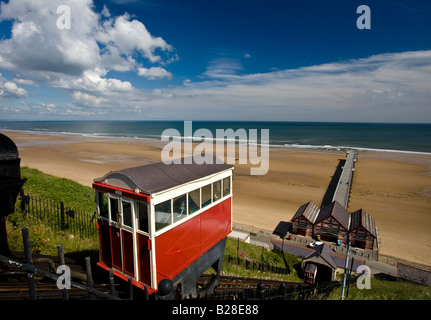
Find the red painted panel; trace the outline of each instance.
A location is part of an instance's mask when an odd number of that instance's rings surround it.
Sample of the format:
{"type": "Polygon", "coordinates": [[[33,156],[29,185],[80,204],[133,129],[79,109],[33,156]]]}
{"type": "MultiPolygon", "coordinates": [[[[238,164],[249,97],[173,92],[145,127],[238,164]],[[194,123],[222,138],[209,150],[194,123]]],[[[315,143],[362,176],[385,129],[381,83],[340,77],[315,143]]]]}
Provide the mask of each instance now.
{"type": "Polygon", "coordinates": [[[111,250],[112,262],[113,266],[118,267],[116,268],[122,269],[121,245],[120,235],[120,231],[117,227],[110,226],[111,242],[111,250]]]}
{"type": "Polygon", "coordinates": [[[123,267],[124,271],[128,272],[129,274],[134,275],[134,269],[133,248],[133,234],[130,232],[124,230],[124,229],[120,232],[122,233],[123,249],[123,267]]]}
{"type": "Polygon", "coordinates": [[[200,243],[200,215],[194,218],[155,238],[155,244],[157,267],[157,272],[163,276],[157,282],[164,278],[172,278],[194,260],[199,255],[201,250],[200,243]]]}
{"type": "Polygon", "coordinates": [[[216,206],[205,212],[201,214],[201,251],[204,252],[206,251],[222,239],[228,235],[231,231],[231,197],[216,206]]]}
{"type": "Polygon", "coordinates": [[[226,236],[231,232],[231,197],[226,200],[182,224],[155,238],[155,244],[157,267],[157,283],[164,278],[169,278],[171,279],[189,265],[201,255],[226,236]]]}
{"type": "Polygon", "coordinates": [[[137,235],[138,247],[138,259],[139,277],[139,281],[148,285],[151,285],[150,272],[150,252],[148,248],[148,244],[149,238],[146,236],[138,233],[137,235]]]}
{"type": "Polygon", "coordinates": [[[100,257],[101,261],[105,263],[108,267],[112,266],[111,261],[111,252],[110,235],[110,231],[108,223],[100,220],[99,219],[98,224],[99,239],[100,257]]]}

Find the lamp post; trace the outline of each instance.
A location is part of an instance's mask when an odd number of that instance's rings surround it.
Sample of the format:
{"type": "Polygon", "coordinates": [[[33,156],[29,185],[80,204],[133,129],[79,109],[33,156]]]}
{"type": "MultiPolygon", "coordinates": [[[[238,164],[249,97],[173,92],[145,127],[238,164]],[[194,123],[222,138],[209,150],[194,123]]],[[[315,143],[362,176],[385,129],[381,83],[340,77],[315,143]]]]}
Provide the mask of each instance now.
{"type": "Polygon", "coordinates": [[[343,280],[343,282],[341,294],[341,300],[344,300],[344,294],[346,282],[346,278],[348,266],[348,262],[350,247],[350,239],[349,237],[348,241],[346,257],[345,264],[343,280]]]}

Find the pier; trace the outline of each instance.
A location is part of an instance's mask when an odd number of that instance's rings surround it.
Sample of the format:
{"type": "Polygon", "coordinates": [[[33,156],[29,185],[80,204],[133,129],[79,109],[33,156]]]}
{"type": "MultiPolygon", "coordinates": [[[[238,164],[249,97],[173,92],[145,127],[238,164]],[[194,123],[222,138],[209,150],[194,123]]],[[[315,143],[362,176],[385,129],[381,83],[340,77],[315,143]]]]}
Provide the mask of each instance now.
{"type": "Polygon", "coordinates": [[[345,208],[347,208],[352,178],[354,170],[355,161],[357,160],[358,156],[357,152],[351,151],[346,151],[346,159],[339,159],[339,163],[329,184],[321,203],[321,209],[335,200],[341,204],[345,208]]]}
{"type": "Polygon", "coordinates": [[[342,170],[338,183],[333,196],[332,201],[336,201],[340,203],[344,208],[347,208],[352,179],[353,173],[355,169],[354,167],[358,156],[357,152],[351,151],[347,151],[346,155],[346,159],[344,164],[342,170]]]}

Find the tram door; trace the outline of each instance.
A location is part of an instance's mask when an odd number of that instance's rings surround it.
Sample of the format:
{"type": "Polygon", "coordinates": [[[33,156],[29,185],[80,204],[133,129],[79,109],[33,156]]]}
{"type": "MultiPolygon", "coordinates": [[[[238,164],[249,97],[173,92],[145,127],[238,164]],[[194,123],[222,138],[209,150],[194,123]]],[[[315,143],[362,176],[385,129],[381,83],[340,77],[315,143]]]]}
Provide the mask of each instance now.
{"type": "Polygon", "coordinates": [[[110,229],[112,265],[126,273],[134,276],[134,239],[133,241],[134,215],[133,206],[132,202],[121,198],[110,198],[110,229]]]}

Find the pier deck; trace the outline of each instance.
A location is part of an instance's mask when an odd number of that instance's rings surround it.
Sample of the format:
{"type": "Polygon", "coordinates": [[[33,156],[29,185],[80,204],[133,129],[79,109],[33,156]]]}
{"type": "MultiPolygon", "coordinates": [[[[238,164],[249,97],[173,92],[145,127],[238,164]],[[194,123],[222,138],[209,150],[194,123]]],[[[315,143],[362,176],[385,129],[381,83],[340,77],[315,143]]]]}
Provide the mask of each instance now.
{"type": "Polygon", "coordinates": [[[349,196],[351,185],[352,178],[354,170],[355,161],[357,160],[357,153],[353,151],[348,151],[346,155],[346,160],[342,169],[342,172],[337,185],[332,201],[336,201],[340,203],[344,208],[347,208],[349,196]]]}

